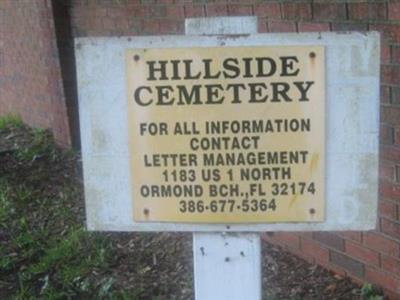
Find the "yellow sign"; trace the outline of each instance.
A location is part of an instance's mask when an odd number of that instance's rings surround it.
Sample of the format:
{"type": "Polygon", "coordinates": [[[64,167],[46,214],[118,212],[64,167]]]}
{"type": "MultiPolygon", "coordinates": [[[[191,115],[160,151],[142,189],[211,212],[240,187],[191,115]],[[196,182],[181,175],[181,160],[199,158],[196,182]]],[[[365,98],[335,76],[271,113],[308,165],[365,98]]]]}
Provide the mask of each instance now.
{"type": "Polygon", "coordinates": [[[131,161],[134,220],[140,222],[234,223],[301,222],[319,222],[324,220],[325,106],[324,47],[319,46],[284,46],[278,47],[231,47],[197,48],[135,49],[126,50],[129,132],[131,161]]]}

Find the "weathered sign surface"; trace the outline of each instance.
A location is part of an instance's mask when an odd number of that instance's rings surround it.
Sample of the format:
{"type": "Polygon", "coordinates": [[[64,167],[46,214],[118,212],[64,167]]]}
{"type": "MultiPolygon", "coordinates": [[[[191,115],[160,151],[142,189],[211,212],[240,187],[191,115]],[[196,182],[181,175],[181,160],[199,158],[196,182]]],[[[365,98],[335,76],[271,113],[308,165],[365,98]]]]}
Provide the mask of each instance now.
{"type": "Polygon", "coordinates": [[[324,221],[324,163],[325,123],[324,48],[320,46],[291,46],[287,47],[223,47],[156,49],[131,49],[126,52],[128,95],[128,114],[133,196],[134,220],[139,221],[226,223],[244,222],[249,223],[275,222],[324,221]]]}
{"type": "Polygon", "coordinates": [[[237,36],[183,36],[108,38],[77,38],[76,45],[80,118],[88,230],[217,231],[320,230],[362,230],[375,228],[377,201],[377,185],[379,90],[379,35],[375,33],[309,33],[305,34],[260,34],[237,36]]]}

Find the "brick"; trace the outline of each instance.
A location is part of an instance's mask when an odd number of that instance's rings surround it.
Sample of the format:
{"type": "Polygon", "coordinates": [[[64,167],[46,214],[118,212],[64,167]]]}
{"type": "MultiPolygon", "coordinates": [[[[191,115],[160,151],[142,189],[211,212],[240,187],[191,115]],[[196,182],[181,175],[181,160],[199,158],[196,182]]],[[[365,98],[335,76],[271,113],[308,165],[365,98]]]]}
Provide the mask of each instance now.
{"type": "Polygon", "coordinates": [[[398,183],[400,183],[400,165],[396,165],[395,168],[395,181],[398,183]]]}
{"type": "Polygon", "coordinates": [[[269,243],[274,244],[275,242],[274,235],[269,232],[268,232],[261,234],[261,239],[269,243]]]}
{"type": "Polygon", "coordinates": [[[391,161],[395,162],[400,160],[400,147],[388,145],[383,145],[381,146],[380,147],[380,152],[379,150],[380,156],[380,158],[391,161]]]}
{"type": "Polygon", "coordinates": [[[395,183],[383,180],[380,180],[379,187],[379,194],[386,198],[395,200],[399,201],[400,199],[400,185],[399,185],[395,183]]]}
{"type": "Polygon", "coordinates": [[[159,32],[160,31],[160,27],[159,20],[155,19],[144,19],[141,24],[143,32],[141,33],[146,34],[155,34],[159,32]]]}
{"type": "Polygon", "coordinates": [[[259,33],[263,33],[268,32],[268,28],[266,19],[262,18],[258,18],[258,31],[259,33]]]}
{"type": "Polygon", "coordinates": [[[205,9],[203,5],[191,5],[189,4],[184,6],[185,16],[186,17],[190,18],[197,17],[204,17],[205,15],[205,9]]]}
{"type": "Polygon", "coordinates": [[[268,28],[270,32],[296,32],[296,25],[294,22],[286,21],[269,21],[268,24],[268,28]]]}
{"type": "Polygon", "coordinates": [[[346,19],[346,8],[344,3],[314,3],[313,5],[314,19],[317,20],[342,20],[346,19]]]}
{"type": "Polygon", "coordinates": [[[381,46],[381,63],[383,64],[387,64],[391,63],[391,47],[389,45],[382,43],[381,46]]]}
{"type": "Polygon", "coordinates": [[[395,66],[393,65],[382,65],[381,68],[381,79],[384,84],[397,84],[392,82],[394,82],[393,78],[393,74],[395,66]]]}
{"type": "Polygon", "coordinates": [[[380,143],[389,145],[393,145],[394,143],[394,130],[393,126],[388,125],[384,124],[381,124],[380,127],[380,143]]]}
{"type": "Polygon", "coordinates": [[[362,2],[360,3],[347,3],[348,7],[349,17],[350,20],[360,20],[364,21],[368,20],[385,19],[386,15],[386,7],[384,3],[370,3],[362,2]]]}
{"type": "Polygon", "coordinates": [[[398,218],[398,206],[394,202],[382,199],[381,198],[378,202],[378,208],[379,216],[382,216],[393,220],[397,220],[398,218]]]}
{"type": "MultiPolygon", "coordinates": [[[[170,10],[172,15],[175,11],[179,11],[179,9],[177,10],[175,10],[175,6],[161,5],[154,5],[154,4],[146,7],[147,11],[147,17],[150,18],[162,18],[166,16],[167,16],[167,11],[170,10]]],[[[181,6],[176,6],[182,9],[182,15],[183,13],[183,7],[181,6]]]]}
{"type": "Polygon", "coordinates": [[[386,234],[396,239],[400,240],[400,224],[384,218],[381,218],[381,231],[386,234]]]}
{"type": "Polygon", "coordinates": [[[373,30],[381,32],[385,40],[384,42],[400,42],[400,25],[396,24],[381,24],[377,23],[375,24],[371,24],[370,23],[369,28],[372,32],[373,30]]]}
{"type": "Polygon", "coordinates": [[[132,2],[128,2],[126,9],[129,13],[129,17],[142,18],[151,16],[147,6],[139,5],[128,5],[133,3],[132,2]]]}
{"type": "MultiPolygon", "coordinates": [[[[400,126],[396,126],[395,129],[395,145],[398,146],[400,146],[400,126]]],[[[400,147],[398,147],[399,150],[400,147]]],[[[399,178],[398,176],[397,178],[399,178]]]]}
{"type": "Polygon", "coordinates": [[[400,82],[400,66],[396,65],[391,65],[392,71],[391,75],[392,75],[393,84],[398,85],[400,82]]]}
{"type": "Polygon", "coordinates": [[[399,294],[398,292],[394,292],[387,289],[383,289],[383,291],[385,298],[383,299],[394,300],[398,300],[399,298],[399,294]]]}
{"type": "Polygon", "coordinates": [[[400,125],[400,107],[392,106],[382,106],[381,109],[381,121],[389,123],[396,126],[400,125]]]}
{"type": "Polygon", "coordinates": [[[165,17],[166,13],[166,7],[168,6],[160,5],[150,5],[146,6],[146,16],[150,18],[158,18],[165,17]]]}
{"type": "Polygon", "coordinates": [[[184,13],[184,7],[180,5],[170,5],[165,7],[165,17],[177,19],[183,19],[185,14],[184,13]]]}
{"type": "MultiPolygon", "coordinates": [[[[89,17],[97,17],[101,18],[105,17],[111,13],[112,15],[112,11],[110,8],[100,7],[96,6],[91,9],[80,10],[72,9],[76,14],[79,10],[82,16],[89,17]]],[[[79,13],[78,14],[79,16],[79,13]]]]}
{"type": "Polygon", "coordinates": [[[298,20],[311,19],[312,17],[311,5],[308,3],[282,3],[282,17],[286,19],[293,19],[298,20]]]}
{"type": "Polygon", "coordinates": [[[305,238],[311,240],[312,238],[312,234],[314,234],[310,231],[304,232],[306,231],[301,231],[303,232],[297,232],[297,233],[301,238],[305,238]]]}
{"type": "Polygon", "coordinates": [[[265,241],[266,243],[276,245],[277,243],[274,238],[274,236],[269,235],[266,233],[262,233],[261,236],[262,241],[265,241]]]}
{"type": "Polygon", "coordinates": [[[264,240],[272,244],[279,245],[283,247],[285,246],[285,243],[281,240],[277,238],[275,233],[273,232],[269,232],[262,235],[263,240],[264,240]]]}
{"type": "Polygon", "coordinates": [[[228,14],[231,16],[241,16],[252,15],[253,13],[252,6],[250,5],[232,4],[233,5],[228,5],[228,14]]]}
{"type": "MultiPolygon", "coordinates": [[[[116,18],[123,18],[128,16],[127,14],[128,10],[122,7],[111,7],[106,9],[106,13],[107,17],[116,18]]],[[[96,17],[100,17],[104,20],[103,21],[107,19],[105,16],[101,15],[97,15],[96,17]]],[[[100,9],[99,11],[101,11],[100,9]]]]}
{"type": "Polygon", "coordinates": [[[310,264],[314,264],[315,260],[313,254],[311,253],[306,252],[290,248],[287,248],[288,251],[298,257],[299,257],[304,260],[310,263],[310,264]]]}
{"type": "Polygon", "coordinates": [[[368,3],[364,3],[366,2],[362,3],[348,3],[349,19],[352,20],[365,20],[369,18],[369,7],[368,3]]]}
{"type": "Polygon", "coordinates": [[[104,18],[102,19],[103,25],[103,29],[108,30],[114,29],[115,27],[115,20],[112,18],[104,18]]]}
{"type": "Polygon", "coordinates": [[[399,292],[400,290],[400,279],[397,278],[390,275],[390,274],[372,267],[367,267],[366,270],[366,276],[365,276],[368,281],[373,282],[382,287],[386,289],[388,289],[392,291],[399,292]]]}
{"type": "Polygon", "coordinates": [[[126,34],[130,34],[129,30],[130,28],[130,24],[129,19],[125,18],[121,19],[117,19],[115,23],[115,29],[120,30],[126,34]]]}
{"type": "Polygon", "coordinates": [[[333,23],[332,26],[332,31],[367,31],[368,29],[368,28],[367,24],[357,23],[333,23]]]}
{"type": "Polygon", "coordinates": [[[329,259],[329,251],[316,242],[302,238],[301,241],[301,248],[303,252],[310,254],[314,257],[320,261],[328,261],[329,259]]]}
{"type": "Polygon", "coordinates": [[[184,23],[183,19],[181,20],[176,20],[170,19],[172,20],[167,19],[169,20],[160,20],[160,28],[159,33],[164,34],[172,34],[183,33],[184,29],[184,23]]]}
{"type": "Polygon", "coordinates": [[[393,20],[400,20],[400,3],[396,2],[389,2],[388,5],[388,19],[393,20]]]}
{"type": "Polygon", "coordinates": [[[129,27],[129,31],[130,35],[134,35],[139,34],[142,32],[143,32],[143,23],[141,19],[129,19],[128,21],[129,27]]]}
{"type": "Polygon", "coordinates": [[[341,232],[337,232],[338,235],[348,240],[354,241],[360,243],[362,242],[362,232],[356,231],[343,231],[341,232]]]}
{"type": "Polygon", "coordinates": [[[338,250],[340,251],[344,251],[344,240],[340,237],[332,233],[328,232],[314,232],[313,235],[313,239],[325,245],[338,250]]]}
{"type": "Polygon", "coordinates": [[[395,274],[400,274],[400,260],[389,256],[383,255],[381,259],[381,261],[382,269],[387,272],[395,274]]]}
{"type": "Polygon", "coordinates": [[[400,64],[400,47],[398,46],[392,46],[392,63],[399,64],[400,64]]]}
{"type": "Polygon", "coordinates": [[[355,258],[361,261],[362,262],[372,265],[379,266],[380,259],[379,258],[379,253],[373,250],[366,248],[362,247],[362,245],[354,243],[355,242],[346,241],[345,244],[346,254],[351,257],[355,258]]]}
{"type": "Polygon", "coordinates": [[[386,3],[382,3],[382,2],[380,3],[369,3],[369,19],[382,20],[386,19],[387,18],[387,14],[386,3]]]}
{"type": "Polygon", "coordinates": [[[331,263],[329,260],[322,260],[316,259],[315,262],[317,264],[335,273],[336,274],[344,277],[347,276],[346,270],[343,268],[331,263]]]}
{"type": "Polygon", "coordinates": [[[319,32],[330,31],[330,24],[328,23],[313,23],[303,22],[299,22],[298,25],[299,32],[319,32]]]}
{"type": "Polygon", "coordinates": [[[207,4],[206,7],[206,16],[227,16],[228,14],[228,9],[227,5],[223,4],[207,4]]]}
{"type": "Polygon", "coordinates": [[[254,8],[254,14],[260,17],[264,17],[280,19],[281,15],[281,12],[280,3],[263,3],[259,4],[256,4],[254,8]]]}
{"type": "Polygon", "coordinates": [[[338,252],[330,250],[330,261],[334,264],[343,268],[349,272],[351,274],[360,278],[364,277],[365,273],[365,268],[364,264],[350,257],[338,252]]]}
{"type": "Polygon", "coordinates": [[[364,236],[364,242],[363,240],[364,245],[371,249],[375,250],[381,253],[387,254],[393,256],[399,256],[399,244],[396,242],[390,239],[375,232],[367,232],[364,236]]]}
{"type": "Polygon", "coordinates": [[[382,160],[379,163],[379,177],[385,180],[389,180],[390,181],[394,180],[395,171],[392,163],[386,162],[382,160]]]}
{"type": "Polygon", "coordinates": [[[100,30],[102,28],[103,20],[102,18],[92,18],[88,20],[88,27],[92,29],[93,30],[97,30],[95,29],[100,30]]]}
{"type": "Polygon", "coordinates": [[[397,105],[399,105],[400,103],[400,87],[392,87],[391,90],[391,99],[390,103],[397,105]]]}
{"type": "Polygon", "coordinates": [[[380,97],[381,103],[390,103],[391,101],[391,88],[388,86],[382,86],[381,84],[380,97]]]}
{"type": "Polygon", "coordinates": [[[299,238],[296,234],[292,233],[277,233],[275,237],[275,239],[279,240],[280,241],[284,244],[296,249],[299,249],[300,247],[300,243],[299,238]]]}

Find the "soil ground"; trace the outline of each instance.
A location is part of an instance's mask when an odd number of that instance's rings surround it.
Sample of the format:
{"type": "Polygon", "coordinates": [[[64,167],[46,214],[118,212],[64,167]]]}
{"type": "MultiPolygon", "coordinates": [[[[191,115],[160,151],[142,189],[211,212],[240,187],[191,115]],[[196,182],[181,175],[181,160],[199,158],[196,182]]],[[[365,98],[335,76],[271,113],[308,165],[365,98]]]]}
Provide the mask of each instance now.
{"type": "MultiPolygon", "coordinates": [[[[46,131],[30,129],[14,118],[0,120],[0,299],[193,299],[192,234],[172,233],[94,233],[84,231],[84,205],[80,158],[77,153],[61,150],[55,146],[50,134],[46,131]]],[[[347,278],[336,275],[289,254],[279,247],[263,242],[263,299],[383,299],[369,286],[363,290],[347,278]]]]}

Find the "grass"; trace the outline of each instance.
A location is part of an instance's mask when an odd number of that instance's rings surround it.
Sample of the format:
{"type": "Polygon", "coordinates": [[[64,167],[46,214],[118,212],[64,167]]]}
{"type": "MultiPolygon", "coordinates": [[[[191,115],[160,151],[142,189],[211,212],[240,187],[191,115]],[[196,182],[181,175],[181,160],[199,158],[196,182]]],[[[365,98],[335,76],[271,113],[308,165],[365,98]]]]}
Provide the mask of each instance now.
{"type": "Polygon", "coordinates": [[[58,150],[49,131],[38,129],[31,129],[24,125],[19,118],[12,116],[0,117],[0,299],[134,299],[164,299],[179,298],[171,295],[180,294],[182,290],[191,291],[192,280],[184,266],[192,264],[183,265],[187,253],[182,251],[185,240],[178,240],[162,234],[148,234],[122,235],[87,232],[84,228],[83,197],[82,181],[79,169],[79,158],[75,152],[58,150]],[[157,264],[153,262],[157,255],[157,264]]]}
{"type": "MultiPolygon", "coordinates": [[[[77,216],[76,208],[80,193],[74,182],[63,181],[60,186],[49,184],[52,174],[48,174],[50,168],[58,161],[63,159],[63,153],[56,148],[50,134],[43,130],[30,130],[29,142],[15,149],[12,155],[18,168],[13,171],[0,172],[0,299],[61,299],[74,298],[95,299],[116,298],[121,292],[112,290],[115,280],[110,274],[110,265],[115,264],[115,255],[109,238],[105,235],[86,232],[83,227],[82,216],[77,216]],[[49,192],[42,192],[48,188],[49,192]]],[[[14,116],[0,117],[0,130],[12,130],[23,127],[21,120],[14,116]]]]}
{"type": "Polygon", "coordinates": [[[1,117],[0,118],[0,130],[2,130],[9,127],[19,128],[23,126],[23,124],[22,120],[19,116],[13,115],[6,115],[1,117]]]}
{"type": "Polygon", "coordinates": [[[27,128],[16,116],[0,117],[0,299],[154,299],[192,299],[193,290],[191,249],[187,246],[191,239],[187,236],[178,239],[168,234],[111,234],[87,232],[84,228],[82,180],[79,169],[79,158],[76,153],[61,150],[56,147],[50,133],[45,130],[27,128]]]}
{"type": "Polygon", "coordinates": [[[369,283],[367,283],[363,285],[361,289],[361,295],[362,299],[369,300],[383,300],[383,296],[381,296],[379,291],[377,291],[376,287],[369,283]]]}
{"type": "MultiPolygon", "coordinates": [[[[96,234],[85,232],[82,226],[70,223],[71,212],[66,211],[66,206],[52,206],[50,201],[35,198],[35,191],[30,191],[22,184],[14,189],[3,179],[0,184],[0,231],[6,232],[10,234],[8,242],[0,246],[0,279],[7,275],[14,278],[18,284],[11,298],[20,299],[31,299],[39,296],[48,299],[62,299],[66,297],[84,296],[93,297],[95,292],[100,299],[110,295],[113,281],[112,276],[105,282],[99,282],[92,274],[93,270],[99,273],[106,271],[114,260],[110,242],[107,237],[96,234]],[[46,228],[44,216],[44,215],[57,215],[60,223],[65,223],[63,235],[50,234],[51,228],[46,228]],[[9,275],[16,271],[15,276],[9,275]],[[32,211],[33,206],[37,208],[32,211]],[[32,213],[36,218],[32,218],[32,213]]],[[[63,197],[65,201],[70,200],[68,195],[63,197]]]]}
{"type": "MultiPolygon", "coordinates": [[[[22,162],[30,162],[44,155],[49,155],[54,160],[56,156],[54,144],[53,143],[51,134],[47,130],[43,129],[31,129],[32,137],[28,147],[18,147],[16,150],[16,155],[18,159],[22,162]]],[[[13,115],[6,115],[1,117],[0,118],[0,131],[5,130],[10,130],[10,131],[24,127],[22,120],[19,116],[13,115]]]]}
{"type": "Polygon", "coordinates": [[[22,162],[30,162],[35,160],[45,155],[48,155],[51,161],[55,161],[56,153],[55,149],[52,144],[52,137],[48,131],[41,129],[33,129],[33,136],[32,143],[27,147],[17,149],[16,154],[18,159],[22,162]]]}

